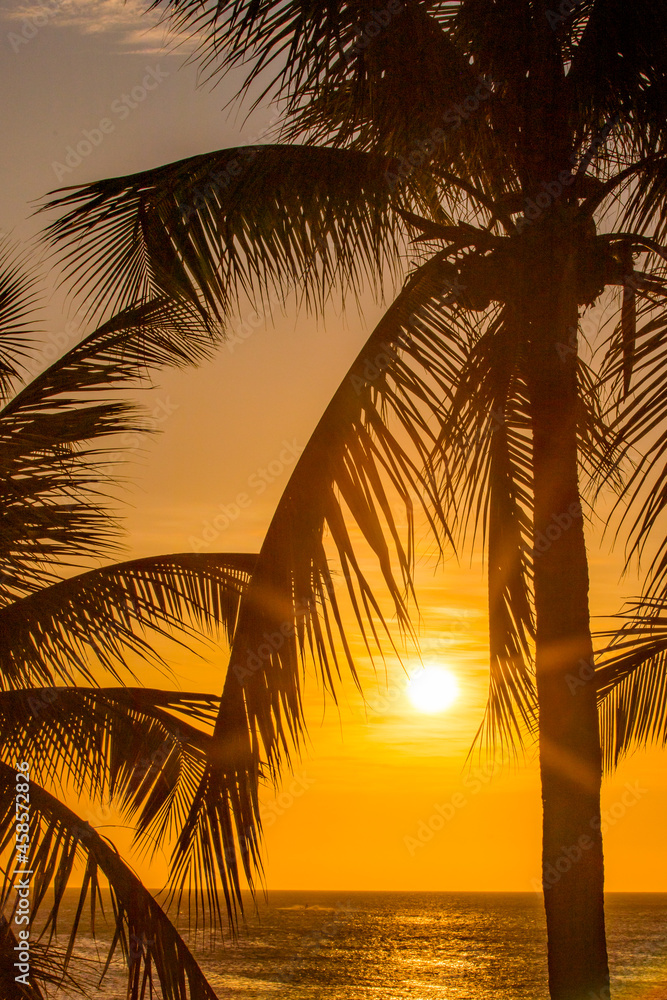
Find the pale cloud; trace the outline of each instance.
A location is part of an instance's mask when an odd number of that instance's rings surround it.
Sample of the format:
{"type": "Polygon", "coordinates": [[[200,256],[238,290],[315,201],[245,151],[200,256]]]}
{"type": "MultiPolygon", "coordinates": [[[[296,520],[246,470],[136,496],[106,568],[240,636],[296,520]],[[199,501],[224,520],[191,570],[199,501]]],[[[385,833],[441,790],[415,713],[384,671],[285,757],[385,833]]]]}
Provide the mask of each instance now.
{"type": "Polygon", "coordinates": [[[27,31],[32,36],[43,29],[61,27],[74,28],[84,34],[108,34],[122,51],[131,54],[164,55],[169,52],[185,56],[196,48],[196,38],[186,36],[169,29],[158,11],[147,12],[148,0],[37,0],[37,2],[20,2],[11,8],[3,7],[3,14],[16,26],[14,30],[27,31]]]}

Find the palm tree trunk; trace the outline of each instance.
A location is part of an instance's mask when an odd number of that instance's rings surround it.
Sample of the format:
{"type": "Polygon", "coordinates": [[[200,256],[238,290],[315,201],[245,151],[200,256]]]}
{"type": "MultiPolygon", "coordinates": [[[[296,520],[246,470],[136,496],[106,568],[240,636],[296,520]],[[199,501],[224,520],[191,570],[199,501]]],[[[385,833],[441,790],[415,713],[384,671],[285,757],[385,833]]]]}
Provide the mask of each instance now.
{"type": "Polygon", "coordinates": [[[529,323],[531,350],[529,362],[534,451],[534,552],[536,624],[536,660],[543,815],[543,883],[548,936],[549,985],[552,1000],[607,1000],[610,994],[604,920],[602,839],[600,829],[601,757],[595,685],[591,682],[593,658],[588,599],[589,578],[577,473],[577,421],[576,332],[578,317],[576,286],[576,234],[554,229],[539,240],[540,252],[529,252],[525,272],[523,321],[529,323]]]}

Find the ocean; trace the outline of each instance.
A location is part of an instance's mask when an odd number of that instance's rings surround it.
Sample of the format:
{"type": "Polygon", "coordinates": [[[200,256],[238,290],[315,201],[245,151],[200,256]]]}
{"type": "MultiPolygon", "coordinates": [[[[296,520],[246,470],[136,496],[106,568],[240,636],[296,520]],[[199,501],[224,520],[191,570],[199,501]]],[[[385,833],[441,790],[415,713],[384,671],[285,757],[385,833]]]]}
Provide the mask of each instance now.
{"type": "MultiPolygon", "coordinates": [[[[547,1000],[544,915],[540,898],[534,893],[424,892],[327,892],[273,891],[254,908],[251,902],[238,944],[205,945],[201,939],[190,944],[220,998],[307,1000],[522,1000],[547,1000]]],[[[667,1000],[667,894],[608,894],[607,899],[607,928],[614,1000],[667,1000]]],[[[99,994],[117,1000],[124,996],[123,978],[112,974],[99,994]]],[[[84,935],[80,942],[83,954],[93,955],[94,943],[84,935]]],[[[57,994],[59,1000],[71,999],[66,990],[57,994]]]]}

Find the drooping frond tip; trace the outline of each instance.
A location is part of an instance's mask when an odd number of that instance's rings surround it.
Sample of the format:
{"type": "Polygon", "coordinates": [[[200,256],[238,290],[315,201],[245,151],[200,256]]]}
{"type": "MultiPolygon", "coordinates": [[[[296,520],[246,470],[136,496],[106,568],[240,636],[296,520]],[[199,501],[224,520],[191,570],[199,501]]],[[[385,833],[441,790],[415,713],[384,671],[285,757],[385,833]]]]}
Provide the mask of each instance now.
{"type": "MultiPolygon", "coordinates": [[[[114,928],[107,964],[119,946],[128,967],[128,1000],[143,1000],[148,989],[153,990],[153,976],[157,977],[165,1000],[217,1000],[216,995],[184,941],[158,903],[122,859],[114,847],[86,822],[47,791],[31,780],[29,787],[31,814],[31,844],[26,867],[36,873],[31,900],[31,912],[34,918],[41,909],[45,917],[45,933],[52,939],[58,917],[64,918],[64,894],[73,876],[76,859],[84,860],[85,868],[76,911],[70,919],[69,939],[62,967],[66,973],[73,954],[85,904],[88,899],[91,907],[91,928],[94,932],[96,910],[101,900],[100,885],[102,876],[107,881],[113,902],[114,928]],[[53,879],[54,891],[52,899],[47,892],[53,879]]],[[[0,762],[0,823],[1,849],[14,844],[16,781],[15,769],[0,762]]],[[[20,898],[12,887],[12,873],[6,873],[2,894],[3,904],[13,895],[14,910],[20,898]]]]}

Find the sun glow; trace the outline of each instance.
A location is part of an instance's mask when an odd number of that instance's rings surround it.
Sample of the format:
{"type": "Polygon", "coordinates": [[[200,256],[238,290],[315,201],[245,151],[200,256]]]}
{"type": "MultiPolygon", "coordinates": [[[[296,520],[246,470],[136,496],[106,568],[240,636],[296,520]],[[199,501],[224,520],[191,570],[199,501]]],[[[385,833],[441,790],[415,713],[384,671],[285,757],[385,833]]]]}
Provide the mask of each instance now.
{"type": "Polygon", "coordinates": [[[447,710],[459,697],[459,689],[457,679],[451,671],[437,666],[426,666],[413,674],[408,684],[407,689],[408,696],[413,706],[420,712],[434,714],[447,710]]]}

